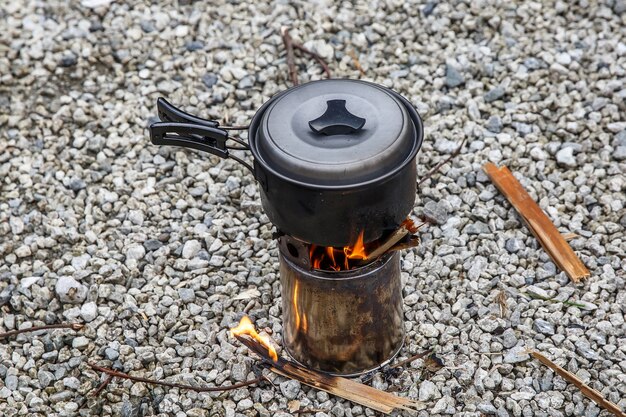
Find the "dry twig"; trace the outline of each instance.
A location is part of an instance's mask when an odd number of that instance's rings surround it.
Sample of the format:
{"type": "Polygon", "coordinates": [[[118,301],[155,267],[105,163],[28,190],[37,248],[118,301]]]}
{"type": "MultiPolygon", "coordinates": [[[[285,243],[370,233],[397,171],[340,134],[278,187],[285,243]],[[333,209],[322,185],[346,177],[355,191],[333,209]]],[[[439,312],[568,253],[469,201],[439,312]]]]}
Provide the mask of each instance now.
{"type": "Polygon", "coordinates": [[[626,415],[620,408],[620,407],[604,398],[600,392],[588,386],[576,376],[553,362],[545,356],[539,352],[531,350],[527,352],[534,358],[538,360],[546,366],[548,367],[564,379],[577,387],[581,392],[585,396],[593,401],[602,408],[619,417],[626,417],[626,415]]]}
{"type": "Polygon", "coordinates": [[[348,49],[347,54],[352,58],[355,68],[359,71],[362,76],[366,75],[365,71],[362,67],[354,49],[348,49]]]}
{"type": "Polygon", "coordinates": [[[107,375],[107,377],[95,390],[91,395],[93,397],[94,397],[98,396],[110,382],[114,379],[114,375],[107,375]]]}
{"type": "Polygon", "coordinates": [[[325,60],[318,54],[312,51],[311,51],[305,47],[303,45],[293,41],[293,47],[309,55],[315,60],[316,60],[326,74],[327,78],[331,78],[331,75],[330,70],[325,60]]]}
{"type": "Polygon", "coordinates": [[[263,381],[270,382],[265,376],[261,376],[252,380],[247,381],[240,383],[227,386],[209,387],[201,387],[175,383],[171,383],[163,381],[152,380],[147,378],[132,376],[118,371],[93,364],[88,365],[93,369],[102,372],[111,376],[138,382],[175,388],[190,390],[197,392],[207,392],[228,391],[256,384],[263,381]]]}
{"type": "Polygon", "coordinates": [[[294,86],[298,84],[297,70],[295,66],[295,59],[293,45],[293,40],[290,35],[287,27],[282,27],[281,30],[282,39],[286,49],[286,57],[288,68],[289,74],[291,81],[294,86]]]}
{"type": "Polygon", "coordinates": [[[328,409],[316,408],[306,408],[304,409],[299,409],[292,412],[295,414],[311,414],[315,413],[320,412],[328,413],[329,411],[328,409]]]}
{"type": "Polygon", "coordinates": [[[281,34],[286,51],[289,76],[293,85],[295,86],[299,84],[295,62],[295,57],[294,50],[296,49],[312,57],[323,69],[329,79],[331,78],[331,72],[325,60],[318,54],[308,49],[301,44],[294,41],[290,34],[287,27],[283,26],[281,29],[281,34]]]}
{"type": "MultiPolygon", "coordinates": [[[[391,365],[381,371],[384,372],[388,372],[395,369],[399,368],[416,360],[423,358],[423,357],[432,353],[430,349],[412,356],[395,364],[391,365]]],[[[362,383],[367,383],[373,379],[375,372],[368,375],[361,380],[362,383]]]]}
{"type": "Polygon", "coordinates": [[[503,318],[507,315],[508,311],[507,300],[505,291],[501,290],[496,297],[496,301],[498,304],[500,308],[500,314],[501,318],[503,318]]]}
{"type": "Polygon", "coordinates": [[[61,329],[71,329],[77,331],[81,330],[84,326],[83,324],[75,323],[63,323],[59,324],[56,324],[39,326],[35,326],[28,328],[21,329],[0,333],[0,339],[6,338],[17,335],[25,333],[38,331],[42,330],[61,329]]]}
{"type": "Polygon", "coordinates": [[[458,148],[443,161],[438,164],[427,173],[424,177],[420,178],[417,184],[418,186],[430,178],[441,169],[441,167],[450,161],[460,153],[466,141],[465,137],[458,148]]]}
{"type": "Polygon", "coordinates": [[[401,367],[414,361],[422,358],[432,353],[432,349],[430,349],[423,352],[416,354],[409,358],[399,362],[389,367],[391,369],[393,369],[401,367]]]}

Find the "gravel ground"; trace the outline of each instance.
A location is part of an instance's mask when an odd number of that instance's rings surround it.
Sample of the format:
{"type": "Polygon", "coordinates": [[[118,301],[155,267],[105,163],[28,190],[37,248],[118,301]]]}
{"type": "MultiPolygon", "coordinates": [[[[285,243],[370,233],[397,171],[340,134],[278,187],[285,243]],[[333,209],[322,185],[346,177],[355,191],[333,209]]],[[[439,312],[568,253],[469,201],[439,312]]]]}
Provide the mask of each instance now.
{"type": "MultiPolygon", "coordinates": [[[[412,100],[425,120],[426,136],[417,171],[423,175],[467,137],[468,147],[441,174],[421,185],[415,211],[439,222],[422,233],[423,245],[403,255],[407,339],[402,358],[433,346],[446,367],[434,373],[424,371],[421,361],[388,383],[378,376],[374,386],[395,388],[426,403],[419,415],[576,416],[608,415],[556,375],[524,354],[525,347],[537,348],[626,409],[625,169],[626,165],[626,2],[619,0],[567,2],[499,2],[486,0],[408,5],[403,0],[344,2],[339,6],[329,1],[222,2],[113,2],[109,0],[3,2],[0,8],[0,260],[0,331],[61,322],[86,322],[84,331],[58,330],[23,335],[0,342],[0,416],[94,416],[286,416],[292,398],[306,408],[320,408],[315,417],[374,415],[372,411],[289,381],[276,380],[277,387],[256,387],[220,394],[198,393],[115,380],[96,398],[85,395],[104,378],[87,367],[88,360],[146,377],[198,384],[234,383],[252,377],[250,356],[226,334],[247,306],[258,326],[271,328],[279,341],[281,330],[277,249],[252,176],[235,162],[177,149],[150,146],[146,126],[155,119],[155,98],[163,96],[190,112],[244,125],[265,100],[289,86],[279,28],[290,24],[293,37],[328,58],[336,76],[368,79],[391,87],[412,100]],[[578,235],[570,243],[593,274],[585,284],[574,285],[555,266],[479,168],[487,161],[508,165],[561,230],[578,235]],[[352,56],[357,56],[365,75],[356,68],[352,56]]],[[[301,81],[322,77],[316,65],[299,57],[301,81]]]]}

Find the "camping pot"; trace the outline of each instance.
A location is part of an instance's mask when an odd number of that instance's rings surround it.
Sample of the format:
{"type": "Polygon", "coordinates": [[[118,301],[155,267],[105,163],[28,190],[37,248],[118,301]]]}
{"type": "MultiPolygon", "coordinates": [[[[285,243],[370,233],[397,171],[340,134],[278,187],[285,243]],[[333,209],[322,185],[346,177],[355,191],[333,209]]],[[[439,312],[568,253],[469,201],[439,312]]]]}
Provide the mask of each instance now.
{"type": "Polygon", "coordinates": [[[162,98],[157,105],[161,121],[150,126],[151,138],[153,144],[181,146],[205,151],[221,157],[236,159],[250,169],[259,184],[262,205],[271,222],[282,232],[303,241],[325,246],[346,246],[355,241],[359,233],[363,232],[365,241],[370,242],[397,228],[413,209],[416,191],[416,155],[423,141],[422,121],[413,106],[404,97],[385,87],[361,80],[333,79],[310,82],[296,86],[274,96],[257,111],[248,128],[248,143],[228,136],[228,130],[220,128],[219,123],[192,116],[173,107],[162,98]],[[228,151],[234,149],[251,151],[254,165],[250,165],[228,151]],[[239,145],[232,146],[226,143],[231,138],[239,145]]]}
{"type": "Polygon", "coordinates": [[[284,246],[279,245],[280,273],[283,316],[283,346],[292,359],[306,367],[337,375],[352,376],[379,368],[389,363],[402,347],[404,338],[402,286],[401,281],[400,254],[396,251],[387,253],[369,265],[348,271],[330,272],[306,268],[299,264],[284,246]]]}

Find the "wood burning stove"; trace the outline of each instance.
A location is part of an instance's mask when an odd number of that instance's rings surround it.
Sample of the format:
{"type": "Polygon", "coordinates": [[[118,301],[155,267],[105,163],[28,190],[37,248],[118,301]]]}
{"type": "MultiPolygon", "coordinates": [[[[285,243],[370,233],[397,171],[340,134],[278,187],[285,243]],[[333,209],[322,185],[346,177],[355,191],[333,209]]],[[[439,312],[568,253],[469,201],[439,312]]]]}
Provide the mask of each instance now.
{"type": "Polygon", "coordinates": [[[161,122],[151,125],[151,139],[154,144],[181,146],[205,151],[224,158],[235,158],[251,171],[259,183],[263,208],[278,231],[283,309],[284,344],[291,356],[305,366],[336,374],[355,374],[373,369],[389,361],[402,346],[404,334],[399,255],[397,251],[389,252],[383,242],[399,230],[413,207],[416,191],[416,156],[423,139],[422,121],[412,105],[404,98],[390,89],[364,81],[338,79],[318,81],[294,87],[274,96],[257,111],[248,128],[248,143],[229,136],[229,131],[214,121],[205,120],[180,111],[161,98],[157,105],[161,122]],[[233,154],[233,150],[251,151],[254,160],[252,166],[233,154]]]}

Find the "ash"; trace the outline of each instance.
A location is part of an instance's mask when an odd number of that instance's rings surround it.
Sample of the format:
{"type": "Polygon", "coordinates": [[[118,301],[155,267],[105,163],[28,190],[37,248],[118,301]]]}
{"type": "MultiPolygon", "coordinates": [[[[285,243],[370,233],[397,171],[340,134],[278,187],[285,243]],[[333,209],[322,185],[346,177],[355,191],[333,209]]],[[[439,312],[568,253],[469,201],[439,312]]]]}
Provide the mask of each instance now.
{"type": "MultiPolygon", "coordinates": [[[[328,59],[336,77],[360,77],[353,54],[369,80],[391,87],[411,100],[425,119],[426,139],[418,158],[418,174],[424,174],[467,137],[467,149],[420,188],[414,214],[434,218],[434,224],[420,235],[424,243],[402,255],[407,339],[399,360],[433,346],[446,367],[430,373],[421,361],[395,376],[377,375],[372,382],[381,389],[395,387],[428,406],[418,415],[583,416],[608,415],[553,373],[524,354],[525,348],[537,348],[625,409],[626,405],[625,267],[626,88],[626,3],[622,0],[577,3],[473,1],[452,5],[436,2],[408,4],[403,1],[334,2],[157,2],[153,5],[105,0],[82,0],[71,7],[61,0],[6,2],[3,7],[0,112],[0,331],[59,322],[86,322],[83,332],[57,330],[0,341],[0,416],[288,416],[290,401],[299,400],[301,408],[322,409],[315,416],[372,416],[374,412],[290,381],[276,379],[277,387],[253,387],[226,393],[198,393],[115,380],[95,399],[86,394],[103,380],[85,364],[91,361],[146,377],[183,383],[218,384],[254,378],[251,356],[226,333],[247,306],[258,327],[270,327],[279,341],[281,336],[277,249],[252,176],[236,163],[173,148],[150,146],[146,126],[156,117],[155,100],[161,94],[192,113],[245,125],[264,101],[290,85],[279,28],[289,24],[292,36],[328,59]],[[570,243],[593,274],[583,285],[574,285],[552,263],[514,211],[479,169],[486,161],[508,165],[561,231],[578,235],[570,243]]],[[[317,64],[298,57],[301,82],[323,77],[317,64]]]]}

